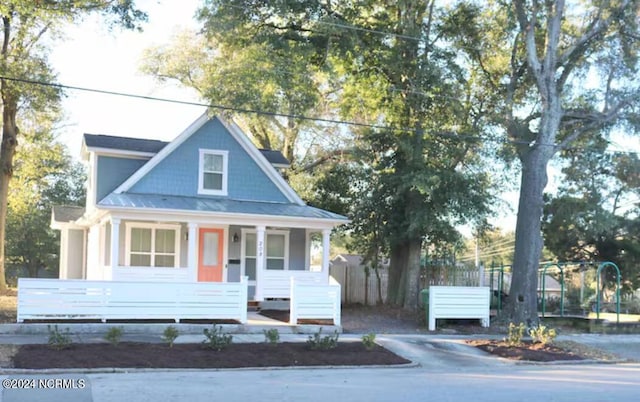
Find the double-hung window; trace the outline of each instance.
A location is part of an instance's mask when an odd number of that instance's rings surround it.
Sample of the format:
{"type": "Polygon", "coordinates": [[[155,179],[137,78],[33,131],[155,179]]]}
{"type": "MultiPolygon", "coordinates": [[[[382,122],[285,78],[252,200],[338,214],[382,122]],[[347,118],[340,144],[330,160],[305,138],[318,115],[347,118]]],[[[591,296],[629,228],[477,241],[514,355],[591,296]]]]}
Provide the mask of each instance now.
{"type": "Polygon", "coordinates": [[[132,223],[128,223],[126,233],[126,266],[153,267],[179,267],[179,241],[180,225],[148,225],[132,223]]]}
{"type": "Polygon", "coordinates": [[[212,150],[201,149],[199,156],[199,170],[198,193],[209,195],[227,195],[228,157],[228,151],[212,150]]]}
{"type": "MultiPolygon", "coordinates": [[[[272,270],[289,270],[289,232],[278,230],[267,230],[265,236],[264,259],[265,269],[272,270]]],[[[243,239],[244,237],[243,251],[245,268],[244,275],[248,275],[250,280],[255,280],[256,265],[257,255],[256,257],[257,239],[255,230],[243,230],[243,239]]]]}
{"type": "Polygon", "coordinates": [[[266,233],[266,269],[273,270],[284,270],[288,269],[288,262],[286,258],[285,259],[287,248],[288,233],[266,233]]]}

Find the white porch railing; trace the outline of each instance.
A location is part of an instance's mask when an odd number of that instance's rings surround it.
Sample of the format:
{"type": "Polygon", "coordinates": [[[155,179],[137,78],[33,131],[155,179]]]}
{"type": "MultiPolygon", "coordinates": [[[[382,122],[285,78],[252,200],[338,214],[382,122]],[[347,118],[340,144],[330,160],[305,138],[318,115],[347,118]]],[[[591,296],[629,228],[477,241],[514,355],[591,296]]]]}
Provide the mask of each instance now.
{"type": "Polygon", "coordinates": [[[295,279],[298,284],[311,284],[328,285],[328,274],[321,272],[315,272],[299,270],[264,270],[260,279],[262,281],[256,285],[261,287],[263,298],[290,298],[291,286],[291,278],[295,279]]]}
{"type": "Polygon", "coordinates": [[[20,278],[18,284],[18,296],[17,321],[57,319],[99,319],[104,321],[111,319],[172,319],[177,322],[182,319],[232,319],[243,323],[247,323],[247,278],[243,277],[241,282],[231,283],[204,282],[190,283],[140,282],[96,281],[20,278]]]}
{"type": "Polygon", "coordinates": [[[290,323],[296,325],[299,319],[331,319],[335,325],[339,326],[341,321],[341,288],[339,283],[331,276],[328,284],[313,284],[300,282],[293,276],[290,280],[290,323]]]}
{"type": "Polygon", "coordinates": [[[112,280],[117,281],[126,281],[159,282],[192,282],[195,280],[191,276],[191,269],[184,267],[179,268],[165,267],[139,267],[119,266],[112,269],[112,280]]]}
{"type": "Polygon", "coordinates": [[[106,265],[93,269],[87,270],[87,280],[119,281],[150,282],[194,282],[196,277],[194,269],[186,267],[158,267],[118,266],[114,268],[106,265]]]}

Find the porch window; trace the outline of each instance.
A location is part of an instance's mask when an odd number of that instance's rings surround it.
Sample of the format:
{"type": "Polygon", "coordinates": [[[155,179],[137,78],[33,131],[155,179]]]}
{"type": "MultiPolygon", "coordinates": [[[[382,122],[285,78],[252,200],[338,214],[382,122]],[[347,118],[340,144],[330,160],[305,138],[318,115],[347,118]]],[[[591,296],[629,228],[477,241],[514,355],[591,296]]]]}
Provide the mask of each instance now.
{"type": "MultiPolygon", "coordinates": [[[[267,230],[265,236],[265,269],[274,270],[289,270],[289,232],[280,230],[267,230]]],[[[257,241],[256,232],[251,230],[243,230],[244,246],[243,250],[244,254],[245,271],[244,275],[248,275],[250,280],[255,279],[256,265],[256,258],[257,241]]]]}
{"type": "Polygon", "coordinates": [[[266,269],[279,270],[285,270],[287,266],[285,256],[286,247],[285,240],[285,234],[271,234],[267,233],[266,238],[266,269]]]}
{"type": "Polygon", "coordinates": [[[198,193],[210,195],[227,195],[227,169],[228,151],[206,150],[200,149],[199,172],[199,184],[198,193]]]}
{"type": "Polygon", "coordinates": [[[253,233],[247,233],[244,235],[245,241],[245,271],[244,275],[248,276],[248,280],[252,281],[256,281],[256,262],[257,258],[256,255],[257,243],[256,236],[255,232],[253,233]]]}
{"type": "Polygon", "coordinates": [[[126,266],[155,267],[178,267],[179,255],[179,233],[180,227],[177,225],[153,225],[127,224],[126,239],[126,266]]]}

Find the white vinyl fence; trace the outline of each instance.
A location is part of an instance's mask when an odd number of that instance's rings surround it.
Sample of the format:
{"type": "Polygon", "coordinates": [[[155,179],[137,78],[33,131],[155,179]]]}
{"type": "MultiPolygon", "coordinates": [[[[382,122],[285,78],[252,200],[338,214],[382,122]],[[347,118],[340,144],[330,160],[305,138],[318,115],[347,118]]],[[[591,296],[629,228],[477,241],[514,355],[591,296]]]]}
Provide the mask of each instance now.
{"type": "Polygon", "coordinates": [[[264,270],[260,279],[261,283],[258,284],[261,288],[263,298],[289,298],[291,289],[291,278],[295,279],[297,283],[318,284],[327,284],[326,273],[305,271],[287,270],[264,270]]]}
{"type": "Polygon", "coordinates": [[[490,317],[490,287],[443,286],[429,286],[428,328],[430,332],[436,330],[436,320],[441,318],[460,319],[480,319],[483,327],[489,327],[490,317]]]}
{"type": "Polygon", "coordinates": [[[17,319],[19,323],[25,320],[76,319],[99,319],[103,321],[118,319],[171,319],[177,322],[182,319],[231,319],[243,323],[247,323],[247,278],[243,277],[241,282],[231,283],[200,282],[192,283],[130,282],[44,279],[20,278],[18,284],[18,296],[17,319]]]}
{"type": "Polygon", "coordinates": [[[292,277],[290,284],[290,323],[294,325],[301,319],[322,319],[333,320],[334,325],[339,326],[341,321],[341,305],[340,300],[341,288],[339,283],[331,277],[329,279],[329,284],[313,284],[301,282],[292,277]]]}

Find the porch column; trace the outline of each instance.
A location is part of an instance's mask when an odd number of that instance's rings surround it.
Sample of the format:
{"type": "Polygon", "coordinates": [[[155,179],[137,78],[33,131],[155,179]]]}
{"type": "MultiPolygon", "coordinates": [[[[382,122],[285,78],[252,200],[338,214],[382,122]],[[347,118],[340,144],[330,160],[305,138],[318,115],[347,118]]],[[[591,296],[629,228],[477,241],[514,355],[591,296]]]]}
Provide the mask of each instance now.
{"type": "Polygon", "coordinates": [[[328,280],[329,274],[330,250],[330,238],[331,230],[325,228],[322,232],[322,243],[323,247],[322,256],[322,270],[324,277],[325,275],[328,280]]]}
{"type": "Polygon", "coordinates": [[[188,240],[188,244],[187,265],[190,277],[191,277],[193,282],[197,282],[198,278],[197,277],[197,230],[198,226],[197,223],[189,222],[188,225],[188,231],[187,236],[188,240]]]}
{"type": "Polygon", "coordinates": [[[263,289],[263,272],[265,268],[264,248],[265,242],[265,238],[266,226],[256,226],[256,286],[255,293],[254,297],[256,301],[263,301],[264,299],[263,292],[262,287],[263,289]]]}
{"type": "Polygon", "coordinates": [[[119,237],[119,229],[121,220],[118,218],[113,218],[113,216],[110,220],[111,225],[110,242],[111,247],[110,254],[110,264],[112,269],[111,274],[112,278],[109,278],[112,280],[113,278],[119,263],[119,237]]]}

